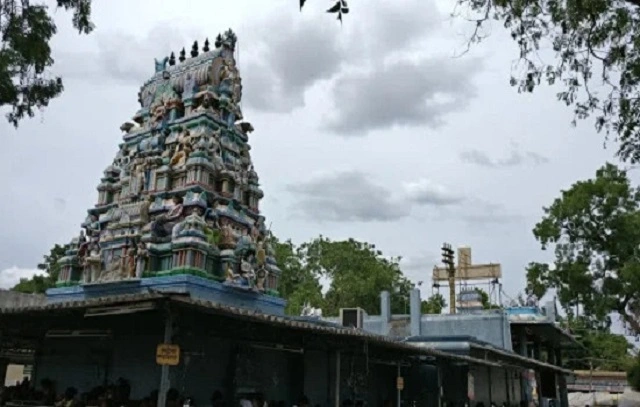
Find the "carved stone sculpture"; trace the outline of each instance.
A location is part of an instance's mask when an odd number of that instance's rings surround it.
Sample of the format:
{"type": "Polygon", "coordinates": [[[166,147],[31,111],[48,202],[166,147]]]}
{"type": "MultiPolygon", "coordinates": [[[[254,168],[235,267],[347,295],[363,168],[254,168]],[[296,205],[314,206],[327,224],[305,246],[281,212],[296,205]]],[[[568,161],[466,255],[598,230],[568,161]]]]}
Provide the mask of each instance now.
{"type": "Polygon", "coordinates": [[[138,244],[137,251],[136,256],[137,254],[136,261],[136,270],[135,274],[136,278],[142,278],[143,274],[147,270],[148,258],[149,254],[145,242],[139,242],[138,244]]]}
{"type": "Polygon", "coordinates": [[[168,214],[159,216],[152,225],[152,232],[154,237],[166,237],[171,235],[173,228],[183,217],[183,199],[179,196],[175,196],[173,199],[173,205],[168,214]]]}
{"type": "Polygon", "coordinates": [[[99,280],[102,267],[102,262],[99,244],[96,242],[91,242],[90,249],[88,254],[84,260],[84,279],[85,283],[89,283],[94,282],[99,280]]]}

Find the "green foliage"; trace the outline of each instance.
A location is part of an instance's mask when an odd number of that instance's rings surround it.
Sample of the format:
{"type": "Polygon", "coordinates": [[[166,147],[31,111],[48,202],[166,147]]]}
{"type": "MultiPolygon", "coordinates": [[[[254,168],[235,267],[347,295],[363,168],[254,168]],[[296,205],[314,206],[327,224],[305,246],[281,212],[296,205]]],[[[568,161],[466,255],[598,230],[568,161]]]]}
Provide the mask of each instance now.
{"type": "Polygon", "coordinates": [[[372,244],[360,242],[353,239],[341,241],[332,241],[322,236],[312,241],[301,245],[300,250],[304,265],[316,275],[322,276],[330,280],[329,289],[325,296],[323,311],[328,315],[337,315],[340,308],[361,306],[368,314],[380,314],[380,303],[379,296],[381,291],[386,290],[392,292],[391,306],[392,312],[401,313],[406,310],[411,285],[403,275],[399,267],[399,259],[395,258],[387,259],[372,244]]]}
{"type": "Polygon", "coordinates": [[[608,328],[602,324],[596,323],[585,317],[578,317],[570,316],[568,320],[564,322],[575,336],[582,347],[574,348],[570,348],[564,351],[564,358],[567,368],[577,370],[590,370],[590,363],[595,370],[616,371],[626,371],[633,363],[633,357],[629,352],[632,347],[624,336],[610,333],[608,328]]]}
{"type": "Polygon", "coordinates": [[[289,240],[282,242],[273,237],[270,243],[275,251],[275,257],[278,265],[282,271],[278,284],[280,295],[288,301],[286,311],[290,315],[299,315],[306,302],[315,307],[323,307],[324,303],[321,285],[319,281],[319,276],[303,265],[303,259],[301,251],[289,240]]]}
{"type": "Polygon", "coordinates": [[[487,310],[492,309],[497,309],[501,308],[501,306],[496,304],[491,303],[489,296],[489,294],[484,290],[480,288],[477,287],[473,290],[480,294],[481,298],[481,302],[483,307],[483,309],[487,310]]]}
{"type": "Polygon", "coordinates": [[[444,298],[439,292],[430,296],[427,300],[423,300],[421,304],[421,312],[424,314],[441,314],[443,309],[447,306],[447,304],[444,298]]]}
{"type": "Polygon", "coordinates": [[[640,357],[636,357],[631,365],[627,371],[627,378],[630,385],[634,391],[640,391],[640,357]]]}
{"type": "Polygon", "coordinates": [[[399,267],[399,258],[386,259],[372,244],[359,242],[353,239],[334,241],[321,236],[297,247],[290,241],[273,243],[278,265],[283,271],[279,285],[282,296],[289,301],[287,312],[291,314],[298,314],[307,301],[313,306],[322,308],[325,315],[337,315],[341,307],[361,307],[371,314],[380,314],[380,291],[387,290],[392,293],[391,305],[393,313],[405,313],[408,306],[409,295],[412,285],[404,276],[399,267]],[[329,288],[325,295],[322,294],[321,278],[328,281],[329,288]]]}
{"type": "Polygon", "coordinates": [[[519,63],[512,65],[511,85],[517,88],[519,93],[530,93],[543,84],[561,86],[556,99],[574,109],[574,124],[579,120],[591,118],[597,131],[615,135],[619,143],[618,156],[633,163],[640,161],[640,51],[640,14],[640,0],[556,0],[552,1],[534,0],[458,0],[454,13],[472,24],[473,31],[469,39],[468,46],[479,43],[492,32],[491,20],[499,21],[509,33],[519,49],[519,63]],[[540,50],[552,50],[556,57],[540,55],[540,50]]]}
{"type": "Polygon", "coordinates": [[[18,284],[11,289],[11,290],[26,293],[45,293],[47,289],[55,287],[61,267],[58,262],[65,254],[68,247],[67,245],[62,246],[57,244],[50,250],[50,254],[43,256],[44,260],[43,263],[37,265],[37,269],[44,271],[46,275],[37,275],[28,279],[22,278],[18,284]]]}
{"type": "Polygon", "coordinates": [[[592,358],[594,367],[599,370],[620,371],[626,371],[632,363],[633,358],[629,353],[631,346],[625,337],[621,335],[612,334],[608,332],[589,332],[580,340],[588,350],[592,358]]]}
{"type": "MultiPolygon", "coordinates": [[[[34,109],[46,107],[52,99],[60,95],[63,89],[62,79],[58,77],[50,77],[48,70],[54,63],[49,43],[57,29],[47,7],[28,0],[0,0],[0,34],[1,38],[0,55],[0,106],[10,106],[12,111],[7,114],[8,121],[17,127],[19,121],[25,117],[33,117],[35,113],[34,109]]],[[[91,0],[57,0],[57,6],[69,10],[73,10],[73,26],[82,33],[90,33],[94,26],[89,19],[91,8],[91,0]]]]}
{"type": "Polygon", "coordinates": [[[544,208],[544,217],[534,228],[533,233],[544,249],[555,247],[555,260],[553,266],[530,263],[527,272],[528,284],[540,297],[546,292],[545,287],[554,288],[561,304],[570,315],[581,313],[592,321],[609,324],[611,312],[619,314],[623,320],[636,334],[640,334],[639,314],[640,308],[640,189],[631,185],[626,172],[611,164],[607,164],[596,172],[595,178],[577,182],[557,198],[550,207],[544,208]]]}
{"type": "Polygon", "coordinates": [[[527,266],[526,270],[527,288],[529,293],[533,294],[538,299],[543,297],[546,293],[548,288],[547,285],[547,280],[546,276],[548,276],[550,272],[548,264],[542,263],[532,262],[527,266]]]}
{"type": "Polygon", "coordinates": [[[493,19],[503,23],[520,49],[520,64],[515,69],[510,83],[524,93],[533,92],[541,83],[560,84],[563,88],[557,95],[558,100],[574,108],[575,120],[593,117],[596,130],[615,133],[620,143],[619,154],[621,158],[636,162],[640,159],[640,98],[640,70],[640,54],[636,48],[640,45],[640,17],[638,0],[617,1],[607,0],[578,1],[574,0],[547,1],[537,0],[525,2],[518,0],[458,0],[459,6],[475,13],[475,30],[470,42],[480,42],[484,36],[482,30],[487,22],[493,19]],[[540,58],[538,51],[545,48],[552,48],[556,56],[547,63],[545,58],[540,58]]]}

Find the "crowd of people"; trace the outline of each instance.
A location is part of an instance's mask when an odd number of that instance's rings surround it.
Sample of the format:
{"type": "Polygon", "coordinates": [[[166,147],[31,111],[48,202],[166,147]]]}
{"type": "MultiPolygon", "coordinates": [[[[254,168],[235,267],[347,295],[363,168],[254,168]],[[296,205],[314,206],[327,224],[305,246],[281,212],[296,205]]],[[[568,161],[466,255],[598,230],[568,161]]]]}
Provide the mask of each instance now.
{"type": "MultiPolygon", "coordinates": [[[[79,393],[77,389],[70,387],[61,393],[57,395],[53,381],[46,379],[42,380],[39,387],[34,386],[29,379],[25,379],[13,386],[5,386],[0,389],[0,407],[38,407],[42,406],[65,407],[156,407],[158,402],[158,390],[152,391],[148,396],[136,401],[130,399],[131,387],[128,381],[122,378],[110,385],[96,387],[85,393],[79,393]]],[[[259,393],[241,395],[235,406],[227,406],[230,404],[220,391],[215,391],[209,400],[211,407],[287,407],[286,401],[265,400],[264,396],[259,393]]],[[[172,388],[166,394],[166,407],[197,407],[193,398],[183,395],[176,389],[172,388]]],[[[293,407],[311,407],[307,397],[303,395],[293,407]]]]}

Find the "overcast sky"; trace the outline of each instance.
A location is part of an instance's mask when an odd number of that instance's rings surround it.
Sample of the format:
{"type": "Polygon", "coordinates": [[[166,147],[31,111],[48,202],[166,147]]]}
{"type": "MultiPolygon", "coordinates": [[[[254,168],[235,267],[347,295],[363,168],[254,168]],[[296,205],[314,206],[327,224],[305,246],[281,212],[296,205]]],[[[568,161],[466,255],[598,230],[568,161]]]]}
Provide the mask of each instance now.
{"type": "Polygon", "coordinates": [[[423,281],[423,296],[431,292],[429,277],[443,242],[472,246],[474,262],[501,262],[505,292],[515,297],[525,284],[524,268],[529,261],[547,259],[530,232],[542,214],[542,208],[573,182],[593,175],[598,167],[613,157],[613,149],[603,150],[603,137],[595,132],[591,122],[571,127],[572,111],[555,100],[557,89],[549,88],[524,96],[509,86],[510,69],[518,50],[498,23],[488,40],[462,56],[468,24],[449,17],[455,2],[443,0],[351,0],[351,12],[342,27],[325,12],[327,0],[311,0],[302,14],[295,0],[173,1],[147,0],[112,0],[93,3],[93,15],[97,28],[91,36],[80,36],[71,28],[71,14],[56,11],[59,32],[53,43],[56,72],[64,76],[66,91],[43,112],[16,130],[1,121],[0,186],[5,195],[0,214],[0,286],[11,286],[19,276],[29,275],[54,243],[65,243],[77,234],[89,208],[97,201],[96,187],[105,167],[112,162],[121,140],[120,125],[136,112],[138,87],[154,72],[154,60],[232,27],[239,37],[239,64],[244,84],[243,111],[256,130],[251,136],[252,154],[266,195],[261,208],[277,237],[303,242],[321,234],[333,239],[354,238],[375,243],[386,255],[403,256],[402,267],[412,281],[423,281]]]}

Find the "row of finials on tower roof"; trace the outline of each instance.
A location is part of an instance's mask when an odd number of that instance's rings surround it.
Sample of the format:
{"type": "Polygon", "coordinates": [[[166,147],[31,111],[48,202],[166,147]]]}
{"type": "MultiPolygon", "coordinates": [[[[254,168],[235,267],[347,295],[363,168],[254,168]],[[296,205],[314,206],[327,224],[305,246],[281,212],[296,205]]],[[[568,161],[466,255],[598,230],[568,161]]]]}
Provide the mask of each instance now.
{"type": "MultiPolygon", "coordinates": [[[[199,55],[200,51],[197,39],[193,44],[190,53],[191,57],[195,58],[199,55]]],[[[187,49],[183,48],[179,53],[178,62],[183,63],[187,59],[186,54],[186,50],[187,49]]],[[[219,48],[223,43],[224,40],[221,34],[218,34],[214,44],[215,48],[219,48]]],[[[176,57],[174,52],[172,52],[168,58],[168,65],[172,66],[176,65],[176,57]]],[[[210,51],[210,43],[208,38],[206,38],[201,52],[205,53],[210,51]]]]}

